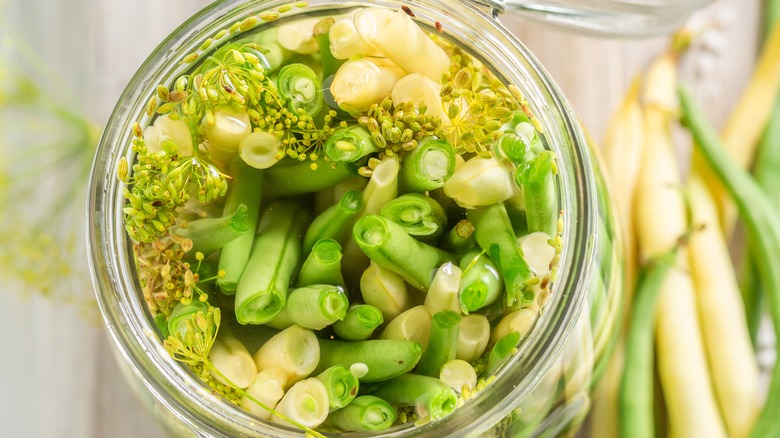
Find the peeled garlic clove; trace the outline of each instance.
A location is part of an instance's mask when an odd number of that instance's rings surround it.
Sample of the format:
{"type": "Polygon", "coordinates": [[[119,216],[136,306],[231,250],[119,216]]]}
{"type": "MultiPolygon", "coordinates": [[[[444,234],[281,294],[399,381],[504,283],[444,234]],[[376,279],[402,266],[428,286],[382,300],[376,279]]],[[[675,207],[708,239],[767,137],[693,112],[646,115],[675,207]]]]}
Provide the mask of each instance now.
{"type": "Polygon", "coordinates": [[[524,258],[537,277],[543,277],[550,272],[550,264],[555,255],[555,248],[549,244],[552,237],[546,233],[539,231],[518,238],[518,243],[523,253],[524,258]]]}
{"type": "Polygon", "coordinates": [[[484,158],[477,156],[465,162],[444,185],[443,189],[446,195],[453,199],[460,205],[466,208],[489,205],[507,200],[511,197],[515,191],[511,173],[497,160],[493,158],[484,158]]]}
{"type": "Polygon", "coordinates": [[[209,142],[209,149],[214,156],[221,161],[225,161],[237,153],[239,145],[243,139],[247,137],[252,131],[249,115],[245,109],[237,109],[226,107],[214,112],[213,119],[204,119],[203,125],[205,137],[209,142]]]}
{"type": "Polygon", "coordinates": [[[356,55],[369,56],[378,56],[381,54],[362,38],[355,27],[354,14],[351,14],[336,21],[331,28],[329,32],[330,49],[333,56],[337,59],[348,59],[356,55]]]}
{"type": "Polygon", "coordinates": [[[476,372],[472,366],[466,361],[458,359],[454,359],[447,362],[442,366],[439,378],[455,390],[461,392],[464,387],[471,389],[475,388],[477,381],[477,377],[476,372]]]}
{"type": "MultiPolygon", "coordinates": [[[[313,428],[318,426],[325,421],[330,409],[327,390],[323,382],[315,378],[310,378],[295,383],[280,400],[275,409],[279,413],[307,427],[313,428]]],[[[292,426],[293,425],[274,414],[270,422],[292,426]]]]}
{"type": "Polygon", "coordinates": [[[356,12],[355,17],[355,25],[361,37],[390,60],[408,73],[421,73],[434,81],[440,82],[444,71],[450,67],[450,59],[446,52],[433,41],[411,17],[401,10],[389,14],[387,10],[375,8],[367,8],[356,12]]]}
{"type": "Polygon", "coordinates": [[[259,169],[265,169],[275,164],[285,156],[281,153],[281,146],[277,138],[273,134],[265,132],[253,132],[242,140],[238,148],[239,155],[245,163],[254,168],[259,169]]]}
{"type": "Polygon", "coordinates": [[[334,99],[341,108],[347,111],[360,111],[366,109],[371,105],[378,102],[384,97],[389,95],[397,82],[405,73],[390,61],[379,58],[363,58],[348,61],[341,66],[334,76],[330,89],[334,99]]]}
{"type": "Polygon", "coordinates": [[[513,332],[519,333],[522,340],[529,333],[535,322],[538,314],[538,310],[532,310],[528,308],[524,308],[511,313],[505,316],[495,327],[491,336],[491,342],[497,342],[506,335],[513,332]]]}
{"type": "Polygon", "coordinates": [[[211,372],[215,379],[226,385],[233,384],[240,388],[247,388],[252,382],[257,374],[257,368],[252,357],[243,344],[233,336],[228,335],[224,335],[217,338],[212,347],[209,353],[209,360],[219,373],[211,372]],[[230,382],[225,381],[226,377],[230,382]]]}
{"type": "Polygon", "coordinates": [[[175,144],[177,154],[184,156],[193,156],[193,142],[191,133],[187,124],[182,120],[176,120],[172,119],[167,114],[157,118],[152,125],[148,126],[144,131],[144,143],[148,150],[152,152],[157,152],[162,151],[165,143],[169,141],[175,144]]]}
{"type": "Polygon", "coordinates": [[[294,325],[275,335],[269,340],[255,353],[254,358],[258,371],[274,367],[280,368],[286,372],[291,382],[300,380],[308,376],[316,368],[320,357],[319,344],[313,331],[294,325]]]}
{"type": "Polygon", "coordinates": [[[449,119],[443,108],[440,95],[441,87],[440,83],[434,81],[420,73],[412,73],[404,77],[397,82],[393,88],[391,94],[394,106],[398,106],[403,103],[412,101],[417,108],[424,105],[426,108],[426,115],[438,117],[442,120],[442,123],[449,123],[449,119]]]}
{"type": "MultiPolygon", "coordinates": [[[[246,389],[246,393],[257,401],[259,401],[273,410],[284,395],[288,380],[288,375],[283,369],[271,367],[263,370],[258,373],[250,386],[246,389]]],[[[248,397],[244,396],[241,401],[242,407],[258,417],[266,420],[270,420],[272,416],[271,412],[263,408],[254,401],[248,397]]]]}
{"type": "Polygon", "coordinates": [[[279,26],[278,33],[278,42],[284,48],[293,52],[301,54],[312,54],[319,51],[319,46],[313,36],[313,30],[314,26],[320,19],[308,19],[297,21],[292,23],[279,26]]]}
{"type": "Polygon", "coordinates": [[[491,330],[490,323],[484,315],[473,313],[463,317],[461,319],[458,343],[456,354],[456,359],[460,359],[468,362],[472,362],[477,359],[484,353],[491,335],[491,330]]]}

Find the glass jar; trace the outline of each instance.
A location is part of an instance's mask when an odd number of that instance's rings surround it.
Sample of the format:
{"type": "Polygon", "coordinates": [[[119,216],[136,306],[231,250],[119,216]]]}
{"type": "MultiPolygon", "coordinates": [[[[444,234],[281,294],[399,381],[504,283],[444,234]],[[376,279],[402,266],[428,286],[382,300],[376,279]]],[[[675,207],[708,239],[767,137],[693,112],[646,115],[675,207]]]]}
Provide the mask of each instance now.
{"type": "MultiPolygon", "coordinates": [[[[396,437],[489,436],[556,436],[576,429],[589,409],[589,392],[606,361],[614,337],[622,270],[614,219],[604,183],[575,116],[556,86],[530,52],[509,32],[496,21],[494,11],[468,0],[419,0],[412,5],[417,20],[430,31],[438,21],[447,37],[464,47],[492,68],[502,82],[519,87],[544,129],[547,142],[558,158],[560,203],[563,207],[564,243],[557,281],[538,321],[512,361],[499,371],[494,382],[447,418],[423,426],[395,428],[381,435],[396,437]]],[[[131,246],[123,225],[123,185],[117,177],[117,164],[122,156],[133,162],[131,143],[133,122],[148,125],[147,102],[156,92],[156,84],[169,83],[186,70],[180,61],[220,30],[253,15],[276,10],[289,2],[228,0],[214,3],[182,25],[156,49],[135,75],[118,102],[102,138],[93,167],[88,207],[90,263],[93,279],[104,321],[113,339],[118,361],[140,396],[170,433],[181,436],[300,436],[302,432],[265,423],[215,396],[200,380],[173,359],[163,347],[156,328],[147,311],[135,271],[131,246]]],[[[341,13],[366,3],[311,0],[306,8],[294,8],[283,15],[341,13]]],[[[376,0],[371,6],[397,9],[406,3],[394,0],[376,0]]],[[[356,438],[367,434],[349,433],[356,438]]]]}
{"type": "Polygon", "coordinates": [[[679,28],[694,11],[713,1],[711,0],[541,0],[476,0],[483,3],[488,4],[498,12],[510,12],[508,16],[516,16],[596,35],[636,37],[644,37],[669,33],[679,28]]]}

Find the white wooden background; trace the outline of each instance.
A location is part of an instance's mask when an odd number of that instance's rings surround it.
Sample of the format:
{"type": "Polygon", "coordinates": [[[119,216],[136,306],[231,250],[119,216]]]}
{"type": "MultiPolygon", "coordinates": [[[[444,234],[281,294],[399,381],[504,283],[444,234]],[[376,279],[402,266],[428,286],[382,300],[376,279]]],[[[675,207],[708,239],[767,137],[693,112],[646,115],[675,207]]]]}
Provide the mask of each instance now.
{"type": "MultiPolygon", "coordinates": [[[[0,283],[0,437],[163,437],[160,429],[149,417],[123,380],[109,350],[108,339],[99,322],[85,316],[77,306],[33,296],[26,298],[18,285],[0,283]]],[[[0,26],[11,24],[65,80],[79,97],[74,104],[100,125],[105,122],[118,96],[134,71],[159,41],[185,19],[207,4],[207,0],[0,0],[0,26]]],[[[640,40],[615,40],[580,36],[508,18],[506,22],[539,57],[568,97],[579,116],[598,140],[602,138],[608,116],[618,104],[633,76],[642,69],[666,42],[664,38],[640,40]]],[[[702,14],[714,18],[723,26],[723,45],[710,68],[695,75],[694,83],[714,121],[722,124],[748,76],[755,56],[759,25],[760,0],[719,0],[702,14]]],[[[88,299],[91,289],[75,292],[88,299]]]]}

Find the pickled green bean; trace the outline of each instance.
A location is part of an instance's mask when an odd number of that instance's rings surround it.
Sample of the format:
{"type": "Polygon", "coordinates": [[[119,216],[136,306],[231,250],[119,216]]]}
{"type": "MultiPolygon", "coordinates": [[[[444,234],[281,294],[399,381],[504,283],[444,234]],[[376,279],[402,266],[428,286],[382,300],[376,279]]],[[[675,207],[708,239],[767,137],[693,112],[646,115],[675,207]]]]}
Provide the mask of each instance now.
{"type": "Polygon", "coordinates": [[[239,158],[235,158],[231,164],[231,173],[233,180],[228,193],[224,209],[224,214],[230,214],[237,210],[240,204],[244,204],[247,208],[247,220],[250,232],[243,234],[236,239],[224,245],[219,257],[219,270],[224,271],[224,276],[217,279],[216,284],[223,293],[234,296],[240,278],[243,273],[250,256],[260,213],[263,172],[246,164],[239,158]]]}
{"type": "Polygon", "coordinates": [[[245,324],[261,324],[269,321],[282,311],[285,306],[289,286],[295,270],[300,260],[301,235],[308,221],[307,215],[297,203],[278,201],[269,206],[262,218],[258,233],[254,243],[252,253],[237,287],[235,303],[235,312],[238,322],[245,324]]]}

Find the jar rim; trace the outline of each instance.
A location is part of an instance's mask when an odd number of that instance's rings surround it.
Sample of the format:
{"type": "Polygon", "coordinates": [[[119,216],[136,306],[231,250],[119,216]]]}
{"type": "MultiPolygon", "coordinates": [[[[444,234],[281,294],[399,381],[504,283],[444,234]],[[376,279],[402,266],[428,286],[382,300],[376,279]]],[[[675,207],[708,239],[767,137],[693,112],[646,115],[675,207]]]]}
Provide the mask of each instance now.
{"type": "MultiPolygon", "coordinates": [[[[123,358],[155,398],[192,429],[220,437],[226,427],[249,435],[297,436],[298,431],[266,424],[210,393],[204,385],[163,348],[143,301],[139,298],[132,253],[124,228],[122,184],[117,177],[116,164],[121,156],[131,157],[129,149],[133,122],[144,118],[146,103],[158,84],[175,77],[179,60],[196,50],[208,36],[249,15],[278,8],[288,1],[251,2],[244,0],[228,0],[210,5],[181,25],[156,48],[134,75],[119,100],[108,122],[93,163],[88,204],[87,241],[90,271],[104,321],[123,358]]],[[[451,38],[468,46],[473,53],[492,60],[488,63],[507,82],[518,86],[545,128],[549,143],[565,166],[559,166],[560,195],[564,211],[564,247],[561,257],[559,280],[554,283],[552,296],[537,324],[510,365],[503,368],[490,390],[478,394],[454,414],[426,426],[396,429],[381,436],[418,436],[432,430],[439,436],[455,433],[461,436],[476,435],[508,415],[514,407],[507,400],[521,400],[530,392],[560,352],[578,316],[590,276],[595,247],[592,237],[595,233],[597,217],[595,183],[586,142],[572,110],[549,75],[525,46],[496,20],[471,1],[422,0],[414,3],[417,20],[428,22],[439,21],[451,38]],[[475,34],[481,37],[477,42],[467,37],[475,34]]],[[[335,2],[324,0],[311,0],[304,12],[329,11],[366,5],[362,2],[335,2]]],[[[403,3],[397,0],[378,0],[370,5],[376,7],[398,7],[403,3]]],[[[349,436],[369,436],[350,432],[349,436]]]]}

